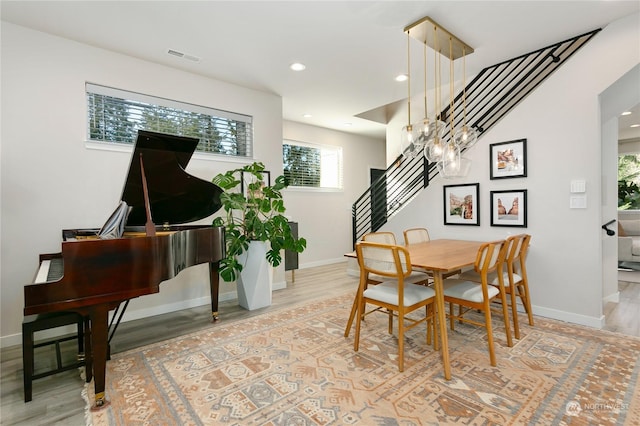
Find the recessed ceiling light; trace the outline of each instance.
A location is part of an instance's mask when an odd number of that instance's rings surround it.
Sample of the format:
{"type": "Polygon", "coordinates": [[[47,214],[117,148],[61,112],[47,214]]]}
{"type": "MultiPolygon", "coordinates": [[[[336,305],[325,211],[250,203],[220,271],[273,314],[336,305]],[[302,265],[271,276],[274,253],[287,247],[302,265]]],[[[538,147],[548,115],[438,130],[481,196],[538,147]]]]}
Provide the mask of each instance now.
{"type": "Polygon", "coordinates": [[[629,127],[633,128],[640,127],[640,124],[634,124],[629,127]]]}
{"type": "Polygon", "coordinates": [[[307,113],[303,114],[303,117],[306,118],[310,118],[313,116],[311,115],[312,114],[307,113]]]}
{"type": "Polygon", "coordinates": [[[344,125],[346,127],[351,127],[352,125],[352,123],[350,122],[345,122],[344,125]]]}
{"type": "Polygon", "coordinates": [[[301,71],[307,68],[306,67],[304,64],[296,62],[290,65],[290,69],[296,71],[301,71]]]}
{"type": "Polygon", "coordinates": [[[395,80],[398,82],[402,82],[407,80],[408,78],[407,74],[401,74],[397,76],[396,75],[395,80]]]}
{"type": "Polygon", "coordinates": [[[626,111],[621,114],[623,116],[630,115],[633,113],[630,111],[626,111]]]}

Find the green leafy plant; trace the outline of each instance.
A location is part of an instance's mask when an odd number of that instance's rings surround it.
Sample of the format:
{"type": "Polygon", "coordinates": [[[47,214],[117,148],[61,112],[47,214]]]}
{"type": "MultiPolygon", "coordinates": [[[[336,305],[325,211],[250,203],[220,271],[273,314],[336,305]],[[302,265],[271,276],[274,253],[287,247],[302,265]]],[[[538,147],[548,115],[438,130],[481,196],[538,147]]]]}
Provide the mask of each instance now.
{"type": "Polygon", "coordinates": [[[635,182],[631,181],[623,180],[618,180],[618,210],[627,210],[631,209],[634,210],[640,209],[640,188],[635,182]]]}
{"type": "Polygon", "coordinates": [[[640,175],[640,156],[636,154],[627,154],[618,157],[618,210],[636,210],[640,209],[640,188],[638,184],[638,180],[640,175]]]}
{"type": "Polygon", "coordinates": [[[235,281],[243,267],[237,257],[248,249],[250,241],[269,242],[270,246],[265,259],[276,268],[282,261],[282,250],[290,250],[300,253],[306,248],[306,239],[294,237],[288,219],[284,216],[285,208],[281,191],[289,186],[287,180],[283,175],[277,177],[271,187],[264,182],[265,165],[259,161],[245,166],[219,174],[211,180],[224,191],[220,197],[225,215],[214,218],[213,225],[225,227],[226,257],[220,261],[219,274],[227,282],[235,281]],[[244,195],[239,189],[243,183],[247,189],[244,195]],[[242,182],[242,178],[249,178],[248,182],[242,182]]]}

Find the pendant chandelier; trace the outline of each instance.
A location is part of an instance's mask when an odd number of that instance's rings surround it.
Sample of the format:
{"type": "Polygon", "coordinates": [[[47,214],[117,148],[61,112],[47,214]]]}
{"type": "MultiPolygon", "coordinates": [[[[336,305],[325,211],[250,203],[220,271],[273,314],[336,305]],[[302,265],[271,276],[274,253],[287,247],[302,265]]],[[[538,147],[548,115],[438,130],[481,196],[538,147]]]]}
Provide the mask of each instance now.
{"type": "MultiPolygon", "coordinates": [[[[465,176],[469,169],[470,161],[462,156],[462,151],[471,147],[477,139],[477,131],[466,124],[466,87],[463,91],[463,125],[455,130],[454,103],[454,61],[459,58],[463,58],[468,54],[473,53],[473,49],[428,17],[426,17],[404,28],[408,39],[407,57],[408,73],[408,124],[402,130],[402,151],[409,159],[423,154],[429,162],[436,163],[441,175],[445,177],[465,176]],[[410,56],[410,38],[423,42],[424,70],[424,117],[419,123],[411,123],[410,56]],[[427,46],[432,49],[434,58],[433,71],[435,106],[433,116],[429,116],[427,97],[427,46]],[[449,103],[448,116],[445,123],[442,116],[442,97],[441,60],[444,56],[449,62],[449,103]]],[[[463,75],[463,87],[466,86],[466,75],[463,75]]],[[[463,74],[466,74],[466,62],[463,68],[463,74]]]]}

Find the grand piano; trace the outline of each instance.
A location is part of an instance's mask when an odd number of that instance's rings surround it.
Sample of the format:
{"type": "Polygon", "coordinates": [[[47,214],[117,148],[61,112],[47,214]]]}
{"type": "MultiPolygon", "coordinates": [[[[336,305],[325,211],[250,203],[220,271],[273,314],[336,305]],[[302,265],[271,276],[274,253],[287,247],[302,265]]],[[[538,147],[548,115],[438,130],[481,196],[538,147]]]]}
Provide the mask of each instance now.
{"type": "Polygon", "coordinates": [[[61,253],[39,255],[41,263],[35,283],[24,286],[24,316],[63,311],[76,311],[87,318],[87,360],[86,364],[88,380],[93,376],[95,388],[95,409],[107,404],[105,393],[105,370],[109,352],[109,312],[132,298],[159,292],[160,283],[174,277],[182,270],[194,265],[208,263],[209,267],[212,314],[214,320],[218,317],[219,261],[225,256],[224,228],[207,225],[187,225],[214,213],[221,207],[220,198],[222,191],[218,186],[188,174],[185,169],[198,143],[197,139],[139,131],[122,197],[129,208],[123,235],[107,239],[100,238],[100,229],[64,229],[61,253]]]}

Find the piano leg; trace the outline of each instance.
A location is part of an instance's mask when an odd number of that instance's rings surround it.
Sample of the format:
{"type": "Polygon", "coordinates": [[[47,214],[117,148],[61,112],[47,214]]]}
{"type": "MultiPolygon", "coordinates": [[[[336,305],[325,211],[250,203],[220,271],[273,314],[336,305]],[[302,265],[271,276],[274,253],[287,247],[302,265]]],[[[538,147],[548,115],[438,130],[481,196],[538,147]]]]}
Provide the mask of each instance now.
{"type": "Polygon", "coordinates": [[[94,410],[100,409],[108,405],[105,393],[106,364],[108,353],[108,317],[109,307],[104,304],[92,306],[89,312],[91,320],[91,347],[93,355],[92,359],[95,393],[95,405],[90,408],[94,410]]]}
{"type": "Polygon", "coordinates": [[[209,262],[210,278],[210,292],[211,296],[212,316],[212,320],[215,321],[218,319],[218,313],[219,291],[219,271],[218,273],[219,262],[209,262]]]}
{"type": "Polygon", "coordinates": [[[87,383],[90,383],[93,378],[93,354],[91,342],[91,333],[90,318],[86,316],[84,318],[84,348],[85,374],[86,378],[85,379],[87,383]]]}

